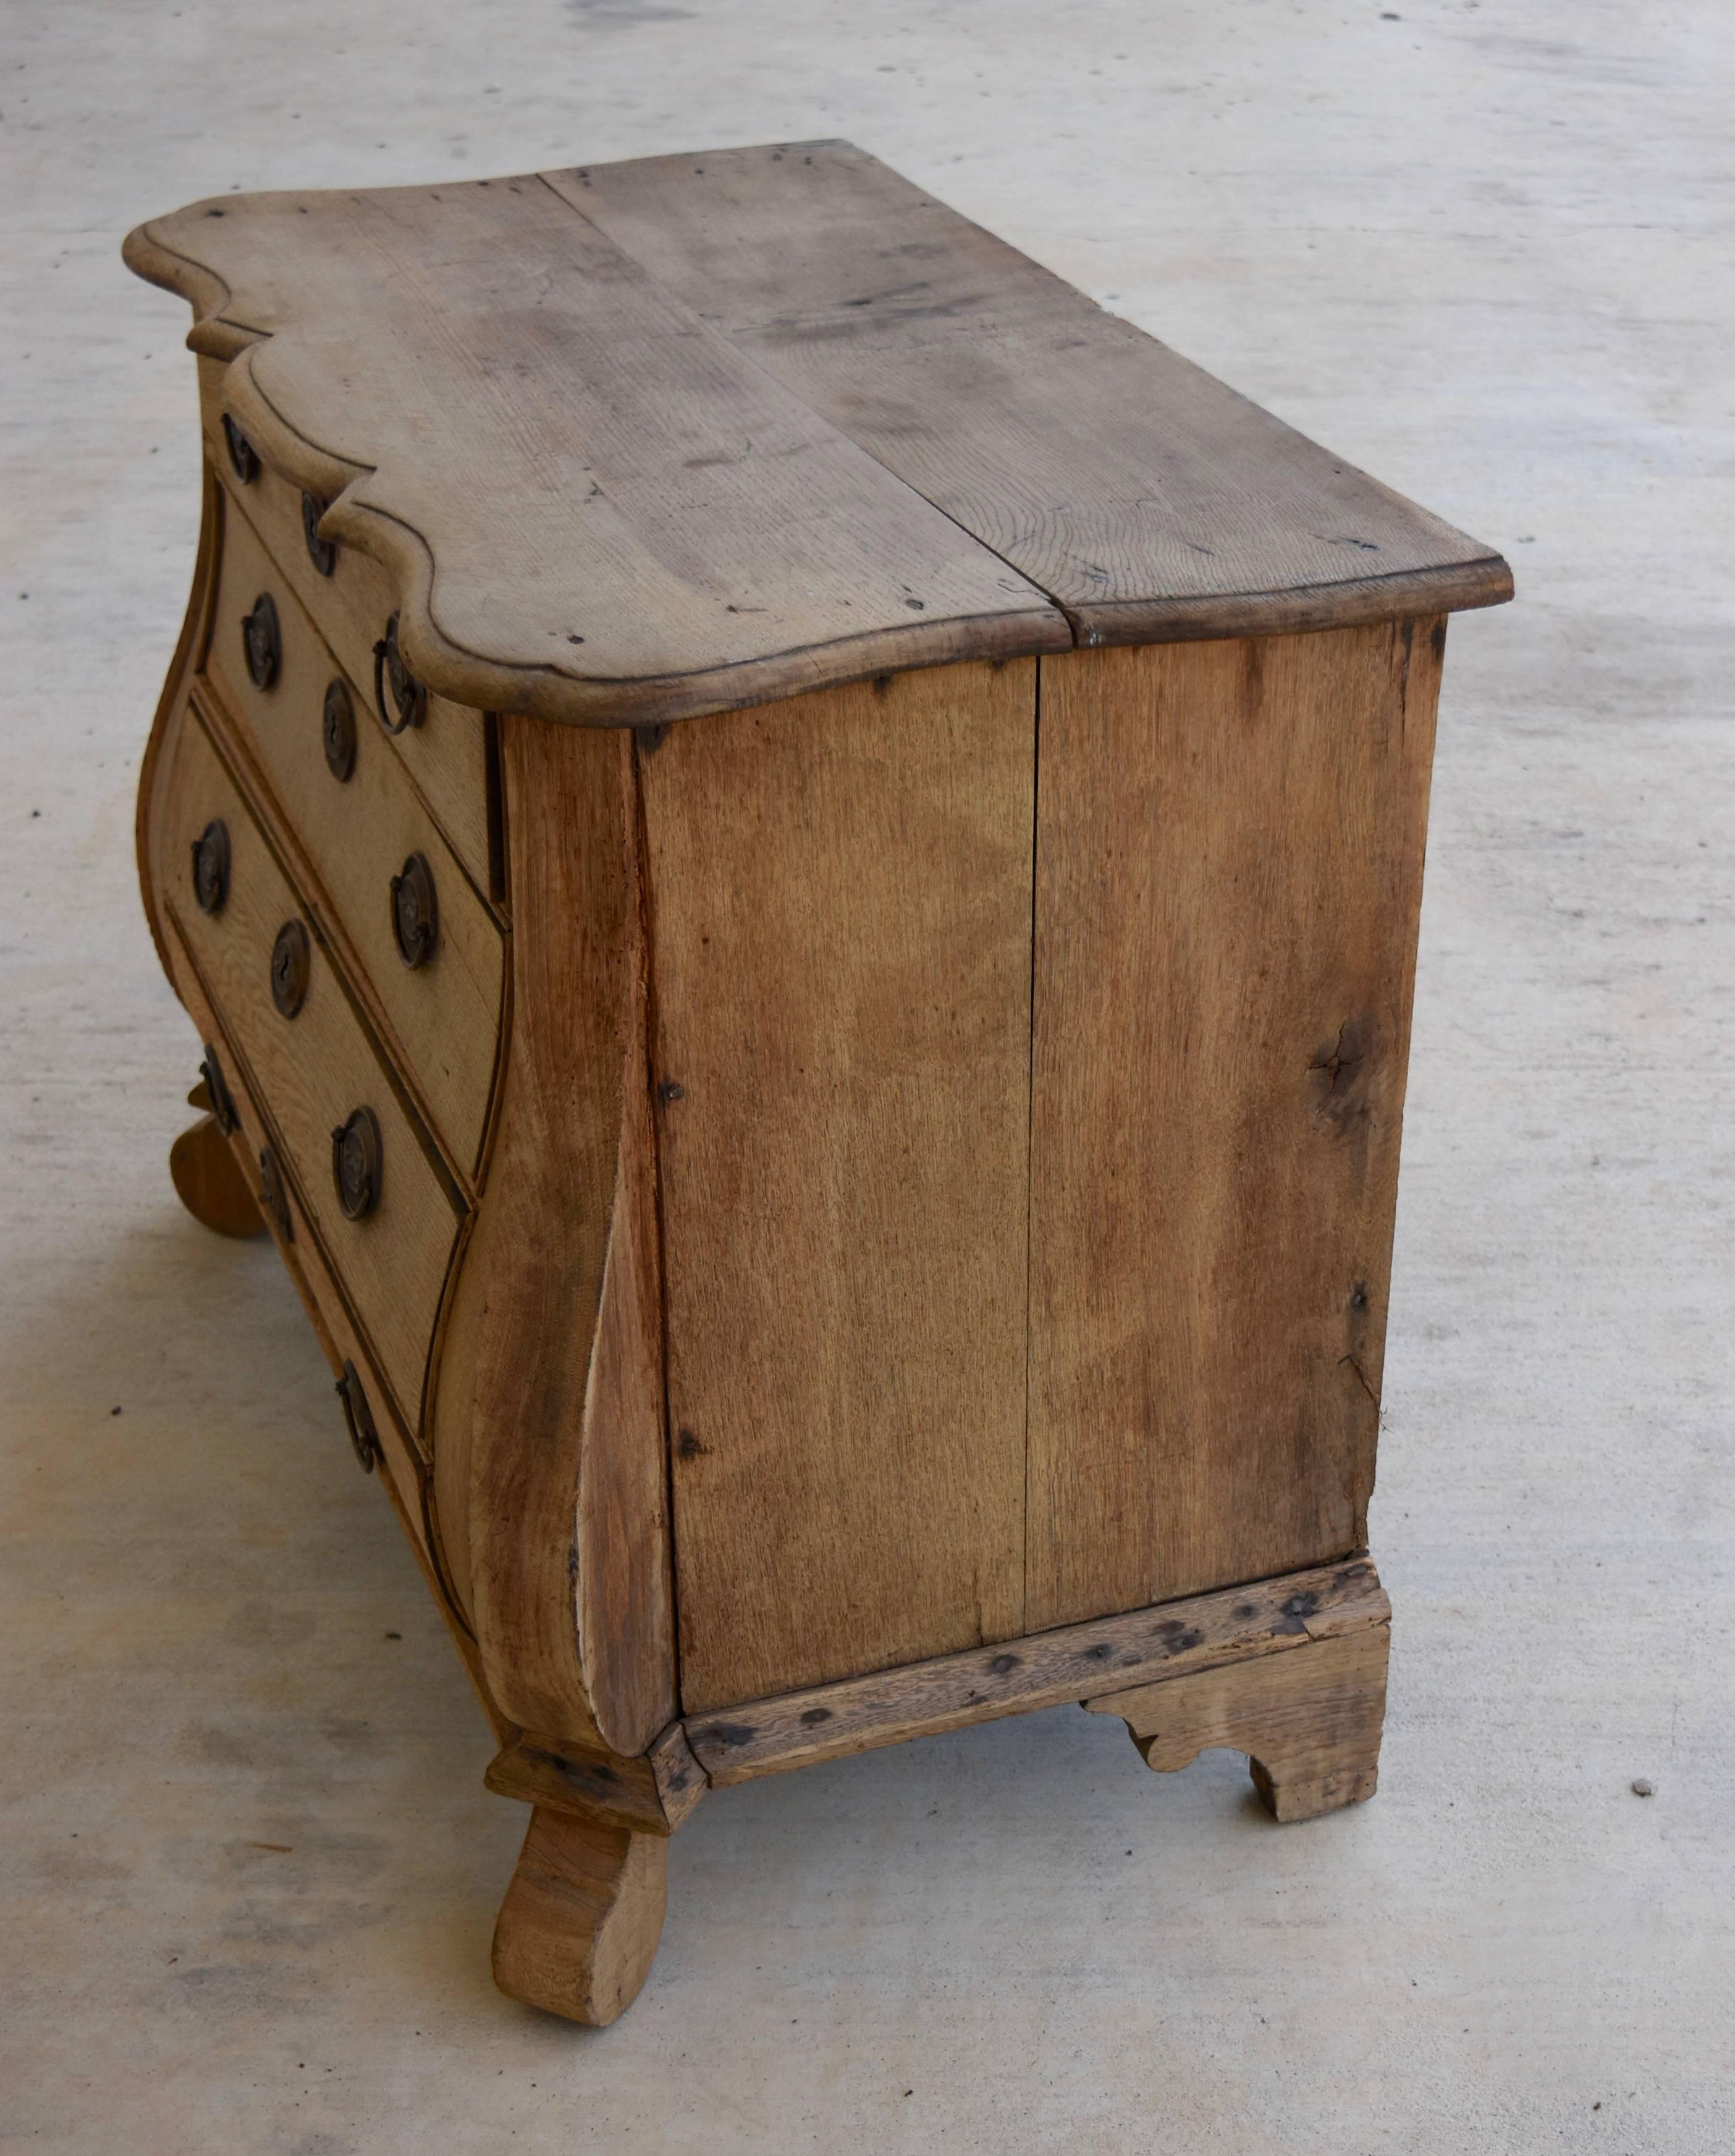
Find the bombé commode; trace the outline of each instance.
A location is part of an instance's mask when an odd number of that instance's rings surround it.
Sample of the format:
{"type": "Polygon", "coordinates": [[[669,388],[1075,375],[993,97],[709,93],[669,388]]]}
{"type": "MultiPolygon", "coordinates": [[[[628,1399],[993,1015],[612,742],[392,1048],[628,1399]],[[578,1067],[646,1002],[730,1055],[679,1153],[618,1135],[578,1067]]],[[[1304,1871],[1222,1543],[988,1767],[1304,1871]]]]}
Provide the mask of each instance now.
{"type": "Polygon", "coordinates": [[[225,196],[140,228],[126,259],[194,307],[206,506],[192,598],[141,781],[140,865],[160,957],[203,1042],[199,1122],[174,1147],[176,1188],[211,1227],[274,1235],[331,1362],[357,1455],[390,1492],[498,1735],[490,1785],[534,1807],[494,1942],[503,1988],[578,2020],[612,2020],[644,1981],[663,1918],[665,1840],[707,1789],[1066,1699],[1123,1717],[1152,1767],[1237,1748],[1278,1819],[1302,1818],[1373,1791],[1389,1613],[1367,1549],[1432,734],[1447,613],[1510,596],[1501,558],[1342,464],[860,151],[835,141],[713,152],[429,188],[225,196]]]}

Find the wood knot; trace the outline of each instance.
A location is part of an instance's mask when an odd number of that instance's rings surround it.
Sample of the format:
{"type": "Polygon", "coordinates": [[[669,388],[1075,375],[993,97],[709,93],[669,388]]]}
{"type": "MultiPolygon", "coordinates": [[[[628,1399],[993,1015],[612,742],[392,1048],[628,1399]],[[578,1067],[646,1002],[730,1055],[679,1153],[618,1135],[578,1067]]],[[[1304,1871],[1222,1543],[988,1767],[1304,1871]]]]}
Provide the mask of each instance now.
{"type": "Polygon", "coordinates": [[[1374,1061],[1374,1029],[1370,1020],[1357,1015],[1342,1022],[1334,1038],[1317,1050],[1308,1065],[1315,1113],[1341,1130],[1368,1115],[1369,1084],[1374,1061]]]}

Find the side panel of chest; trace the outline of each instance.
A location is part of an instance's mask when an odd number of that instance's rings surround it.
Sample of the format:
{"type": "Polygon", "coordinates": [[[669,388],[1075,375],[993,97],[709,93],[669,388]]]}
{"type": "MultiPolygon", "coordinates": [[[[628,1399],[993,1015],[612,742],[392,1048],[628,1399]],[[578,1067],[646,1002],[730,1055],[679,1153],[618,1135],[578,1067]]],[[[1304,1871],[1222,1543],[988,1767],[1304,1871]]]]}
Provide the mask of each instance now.
{"type": "Polygon", "coordinates": [[[1035,669],[1028,660],[912,674],[677,728],[642,763],[650,909],[683,1703],[691,1711],[1009,1636],[1022,1629],[1030,862],[1035,669]]]}
{"type": "Polygon", "coordinates": [[[1373,1478],[1430,768],[1444,624],[1424,621],[1294,637],[1089,652],[1044,662],[1036,866],[1031,1209],[1029,1624],[1033,1630],[1325,1562],[1363,1546],[1373,1478]]]}

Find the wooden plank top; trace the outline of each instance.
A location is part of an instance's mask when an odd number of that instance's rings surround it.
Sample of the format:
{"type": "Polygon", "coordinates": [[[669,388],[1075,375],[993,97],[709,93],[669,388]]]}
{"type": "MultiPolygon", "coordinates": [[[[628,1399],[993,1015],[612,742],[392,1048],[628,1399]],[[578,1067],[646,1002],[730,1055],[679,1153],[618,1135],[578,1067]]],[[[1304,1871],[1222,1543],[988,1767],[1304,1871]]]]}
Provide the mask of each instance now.
{"type": "Polygon", "coordinates": [[[194,350],[227,362],[223,400],[267,460],[327,504],[322,532],[383,562],[395,579],[406,657],[436,694],[579,723],[645,724],[734,708],[887,670],[1096,644],[1269,634],[1493,603],[1511,595],[1501,557],[1348,467],[847,143],[715,151],[428,188],[226,196],[140,227],[126,243],[129,265],[192,301],[194,350]]]}

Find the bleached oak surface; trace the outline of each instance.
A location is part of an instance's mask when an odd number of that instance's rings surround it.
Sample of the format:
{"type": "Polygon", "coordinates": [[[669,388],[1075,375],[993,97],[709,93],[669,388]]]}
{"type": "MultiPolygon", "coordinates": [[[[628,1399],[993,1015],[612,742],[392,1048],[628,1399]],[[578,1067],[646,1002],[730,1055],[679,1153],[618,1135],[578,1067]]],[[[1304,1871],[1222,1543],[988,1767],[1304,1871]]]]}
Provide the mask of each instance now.
{"type": "Polygon", "coordinates": [[[0,2120],[27,2148],[186,2152],[632,2148],[781,2156],[867,2135],[893,2150],[1184,2153],[1721,2149],[1727,2145],[1731,1561],[1727,1216],[1733,841],[1726,733],[1735,657],[1727,406],[1727,10],[1714,5],[1331,8],[1127,6],[865,13],[833,1],[429,8],[92,11],[18,0],[5,40],[6,398],[4,1137],[0,1342],[7,1447],[0,2120]],[[1378,1800],[1292,1831],[1270,1825],[1226,1752],[1171,1777],[1142,1774],[1118,1721],[1061,1708],[708,1796],[670,1847],[671,1922],[634,2013],[598,2039],[532,2017],[494,1992],[485,1948],[525,1818],[480,1786],[491,1745],[377,1486],[352,1469],[322,1359],[273,1251],[203,1235],[163,1173],[197,1055],[138,917],[129,838],[136,758],[185,599],[198,511],[183,308],[124,275],[114,245],[139,214],[206,192],[295,183],[313,163],[367,184],[788,134],[844,133],[1513,559],[1520,603],[1455,623],[1440,733],[1373,1534],[1399,1619],[1378,1800]]]}

